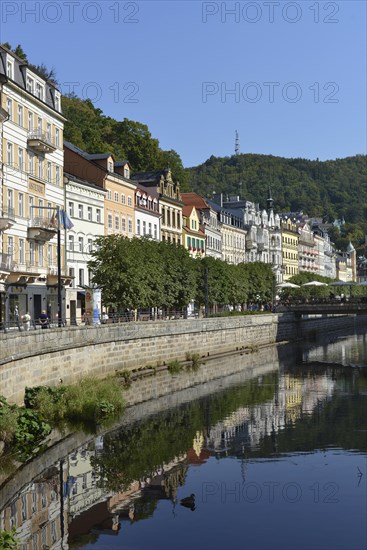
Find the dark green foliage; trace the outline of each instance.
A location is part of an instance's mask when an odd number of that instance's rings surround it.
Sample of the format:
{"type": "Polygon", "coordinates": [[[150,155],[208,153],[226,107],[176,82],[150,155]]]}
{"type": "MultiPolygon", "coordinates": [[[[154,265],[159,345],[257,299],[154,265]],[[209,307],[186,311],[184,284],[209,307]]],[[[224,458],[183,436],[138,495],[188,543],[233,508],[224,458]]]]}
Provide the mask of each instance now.
{"type": "Polygon", "coordinates": [[[67,387],[63,386],[52,387],[46,386],[38,386],[36,387],[26,387],[25,392],[24,401],[25,407],[32,409],[36,407],[38,395],[42,392],[48,393],[53,403],[57,403],[65,392],[67,387]]]}
{"type": "Polygon", "coordinates": [[[63,391],[53,392],[49,392],[49,388],[41,388],[36,395],[34,399],[34,407],[45,418],[54,423],[64,420],[71,421],[97,422],[109,415],[121,412],[124,404],[120,385],[116,379],[112,377],[104,380],[99,380],[92,377],[80,380],[78,384],[63,387],[63,391]]]}
{"type": "Polygon", "coordinates": [[[179,372],[183,370],[183,366],[178,360],[174,360],[170,362],[169,362],[167,366],[168,371],[172,374],[178,373],[179,372]]]}
{"type": "Polygon", "coordinates": [[[80,99],[74,94],[62,97],[62,109],[67,121],[65,125],[64,138],[89,153],[103,153],[110,152],[114,155],[116,160],[128,160],[135,172],[155,170],[170,168],[174,179],[184,187],[187,180],[187,175],[179,155],[175,150],[164,151],[160,149],[158,140],[152,137],[147,125],[124,118],[121,122],[104,115],[101,109],[95,107],[89,99],[80,99]]]}
{"type": "Polygon", "coordinates": [[[301,159],[302,158],[290,159],[268,155],[250,154],[243,154],[230,157],[217,158],[213,156],[200,166],[187,169],[190,189],[204,196],[211,197],[214,191],[225,195],[240,195],[248,200],[258,203],[265,209],[270,185],[276,212],[289,212],[302,211],[312,217],[319,217],[330,222],[344,218],[347,223],[342,228],[342,236],[345,240],[338,243],[343,250],[350,239],[356,247],[361,244],[367,231],[367,173],[366,156],[358,155],[342,159],[324,161],[301,159]]]}
{"type": "Polygon", "coordinates": [[[0,546],[1,550],[14,550],[18,547],[19,543],[17,538],[16,535],[16,529],[14,526],[10,532],[7,532],[0,529],[0,546]]]}
{"type": "Polygon", "coordinates": [[[16,431],[14,435],[14,441],[18,444],[36,444],[46,437],[51,431],[51,426],[46,422],[35,412],[28,409],[20,408],[19,411],[16,431]]]}

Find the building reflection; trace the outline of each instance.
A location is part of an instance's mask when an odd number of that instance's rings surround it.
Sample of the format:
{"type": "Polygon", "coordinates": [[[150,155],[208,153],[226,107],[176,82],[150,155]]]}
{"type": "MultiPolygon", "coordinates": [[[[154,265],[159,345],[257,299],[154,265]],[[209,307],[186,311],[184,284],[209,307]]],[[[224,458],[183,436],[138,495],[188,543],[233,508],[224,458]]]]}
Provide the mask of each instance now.
{"type": "Polygon", "coordinates": [[[71,545],[82,547],[87,543],[95,542],[101,534],[116,536],[126,522],[136,522],[152,516],[160,500],[169,500],[175,508],[178,500],[178,489],[185,484],[188,468],[203,464],[212,457],[231,453],[236,450],[257,449],[264,437],[270,437],[273,442],[273,451],[277,450],[277,436],[283,429],[317,408],[321,402],[331,398],[336,383],[326,372],[304,376],[297,376],[285,371],[279,378],[272,398],[249,406],[240,406],[211,425],[209,416],[200,430],[193,431],[191,447],[161,464],[147,475],[133,481],[119,491],[109,490],[95,467],[96,460],[102,461],[106,452],[104,436],[100,436],[76,449],[63,459],[22,488],[0,511],[0,528],[8,531],[15,526],[22,550],[66,550],[71,545]]]}

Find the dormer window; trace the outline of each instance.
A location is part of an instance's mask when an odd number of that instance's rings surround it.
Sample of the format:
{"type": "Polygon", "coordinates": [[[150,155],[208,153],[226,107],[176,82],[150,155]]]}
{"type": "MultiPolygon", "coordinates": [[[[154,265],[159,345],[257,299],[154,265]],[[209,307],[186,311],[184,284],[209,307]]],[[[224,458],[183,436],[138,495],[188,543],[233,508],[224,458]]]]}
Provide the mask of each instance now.
{"type": "Polygon", "coordinates": [[[33,94],[34,92],[34,81],[32,77],[27,76],[27,82],[26,87],[27,91],[28,91],[33,94]]]}
{"type": "Polygon", "coordinates": [[[8,78],[13,80],[13,76],[14,72],[13,62],[9,60],[7,62],[7,76],[8,78]]]}
{"type": "Polygon", "coordinates": [[[60,111],[60,97],[58,93],[55,93],[55,109],[58,111],[60,111]]]}
{"type": "Polygon", "coordinates": [[[124,169],[124,176],[126,179],[130,179],[130,170],[128,166],[125,166],[124,169]]]}
{"type": "Polygon", "coordinates": [[[114,171],[114,164],[112,160],[108,160],[108,171],[113,173],[114,171]]]}
{"type": "Polygon", "coordinates": [[[36,97],[43,101],[44,97],[44,87],[38,81],[36,84],[35,93],[36,97]]]}

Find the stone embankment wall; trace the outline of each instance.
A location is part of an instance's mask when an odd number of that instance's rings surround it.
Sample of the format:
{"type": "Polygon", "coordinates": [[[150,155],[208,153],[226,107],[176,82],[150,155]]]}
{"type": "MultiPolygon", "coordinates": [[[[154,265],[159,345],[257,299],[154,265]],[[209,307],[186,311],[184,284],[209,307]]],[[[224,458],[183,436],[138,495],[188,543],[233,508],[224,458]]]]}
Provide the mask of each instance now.
{"type": "Polygon", "coordinates": [[[353,326],[360,317],[344,316],[296,321],[291,313],[278,315],[268,314],[240,317],[114,324],[100,326],[71,327],[2,334],[0,338],[0,394],[5,396],[10,402],[22,403],[26,386],[67,384],[74,382],[86,375],[106,376],[118,370],[131,370],[148,365],[166,364],[175,359],[184,360],[187,353],[198,353],[203,356],[249,348],[297,339],[306,336],[308,332],[327,331],[353,326]]]}

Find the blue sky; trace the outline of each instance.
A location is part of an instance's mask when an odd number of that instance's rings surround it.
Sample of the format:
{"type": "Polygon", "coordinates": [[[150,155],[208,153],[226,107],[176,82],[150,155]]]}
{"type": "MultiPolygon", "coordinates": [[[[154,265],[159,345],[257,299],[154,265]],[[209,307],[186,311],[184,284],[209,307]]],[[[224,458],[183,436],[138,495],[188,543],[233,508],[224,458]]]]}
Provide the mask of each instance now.
{"type": "Polygon", "coordinates": [[[164,1],[66,0],[20,2],[3,0],[0,6],[1,42],[22,45],[32,63],[55,68],[63,94],[73,89],[79,96],[91,99],[105,114],[120,120],[126,117],[146,124],[163,149],[175,149],[181,156],[185,166],[196,166],[211,156],[225,156],[234,154],[235,130],[239,132],[241,153],[260,153],[291,157],[333,159],[366,152],[366,3],[362,1],[319,2],[270,0],[239,2],[164,1]]]}

